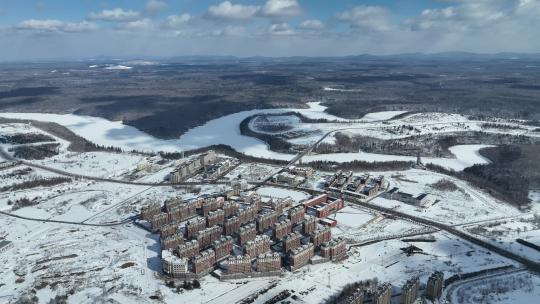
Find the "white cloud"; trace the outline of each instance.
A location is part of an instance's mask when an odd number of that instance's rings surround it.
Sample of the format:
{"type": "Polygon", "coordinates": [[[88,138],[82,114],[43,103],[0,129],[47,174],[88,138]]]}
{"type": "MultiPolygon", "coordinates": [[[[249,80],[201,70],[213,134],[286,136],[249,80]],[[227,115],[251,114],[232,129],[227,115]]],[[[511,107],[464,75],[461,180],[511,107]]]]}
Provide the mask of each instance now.
{"type": "Polygon", "coordinates": [[[208,8],[208,16],[221,19],[235,19],[239,20],[244,19],[249,19],[255,17],[260,10],[259,6],[248,5],[234,4],[229,1],[224,1],[219,4],[208,8]]]}
{"type": "Polygon", "coordinates": [[[128,22],[125,22],[118,24],[117,28],[119,29],[131,31],[149,31],[155,28],[156,27],[154,23],[151,19],[147,18],[142,19],[128,22]]]}
{"type": "Polygon", "coordinates": [[[262,14],[268,16],[277,16],[275,17],[284,16],[293,16],[302,14],[302,9],[296,0],[268,0],[262,9],[262,14]]]}
{"type": "Polygon", "coordinates": [[[312,20],[306,20],[301,23],[300,22],[299,28],[303,29],[312,30],[320,30],[324,28],[325,28],[325,26],[324,22],[314,19],[310,19],[312,20]]]}
{"type": "Polygon", "coordinates": [[[478,0],[473,2],[464,2],[457,6],[451,6],[440,9],[426,9],[418,16],[405,21],[404,24],[409,25],[414,30],[438,30],[442,29],[452,31],[464,31],[472,29],[484,29],[490,26],[495,25],[503,21],[507,18],[510,12],[509,8],[500,1],[494,0],[490,1],[482,0],[478,0]]]}
{"type": "Polygon", "coordinates": [[[281,23],[277,23],[271,24],[269,28],[268,29],[268,33],[272,34],[273,35],[291,35],[295,33],[290,27],[288,23],[283,23],[285,22],[281,23]]]}
{"type": "Polygon", "coordinates": [[[168,16],[164,23],[164,27],[169,28],[178,28],[183,26],[187,23],[193,19],[193,18],[190,14],[186,13],[183,13],[179,15],[172,15],[168,16]]]}
{"type": "Polygon", "coordinates": [[[340,13],[337,15],[337,19],[341,21],[347,22],[353,27],[362,29],[366,30],[377,31],[386,31],[391,29],[391,13],[386,8],[379,6],[371,6],[361,5],[353,8],[351,10],[340,13]]]}
{"type": "Polygon", "coordinates": [[[158,13],[163,10],[168,6],[166,2],[159,0],[148,0],[145,6],[145,13],[150,14],[150,15],[158,13]]]}
{"type": "Polygon", "coordinates": [[[93,23],[86,21],[78,22],[80,23],[64,22],[59,20],[49,19],[42,20],[34,19],[30,19],[21,22],[16,25],[14,29],[20,30],[24,30],[46,32],[56,32],[73,33],[89,31],[97,29],[97,26],[93,23]]]}
{"type": "Polygon", "coordinates": [[[117,22],[123,22],[134,21],[140,18],[141,14],[138,12],[130,10],[124,10],[121,8],[116,8],[111,10],[103,10],[102,12],[98,13],[91,12],[88,17],[91,20],[97,20],[117,22]]]}
{"type": "Polygon", "coordinates": [[[213,31],[212,34],[216,36],[231,36],[240,37],[244,37],[249,34],[248,33],[245,27],[239,26],[226,25],[224,28],[213,31]]]}

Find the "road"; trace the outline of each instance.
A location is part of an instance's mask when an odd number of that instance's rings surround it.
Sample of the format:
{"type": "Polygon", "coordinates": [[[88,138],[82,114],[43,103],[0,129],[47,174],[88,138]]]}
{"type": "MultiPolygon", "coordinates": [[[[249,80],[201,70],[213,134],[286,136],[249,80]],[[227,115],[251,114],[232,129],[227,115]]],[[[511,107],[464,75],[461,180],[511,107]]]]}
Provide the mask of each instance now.
{"type": "Polygon", "coordinates": [[[397,218],[403,219],[415,223],[444,231],[474,244],[504,257],[515,261],[523,265],[529,270],[540,274],[540,263],[531,260],[485,241],[459,230],[453,226],[445,224],[394,210],[373,204],[364,202],[359,198],[351,200],[351,202],[365,208],[371,209],[380,212],[391,215],[397,218]]]}
{"type": "Polygon", "coordinates": [[[1,211],[0,210],[0,214],[7,216],[25,220],[41,222],[56,223],[61,224],[80,225],[85,226],[106,227],[122,225],[130,222],[137,217],[130,217],[119,221],[104,223],[93,223],[77,222],[58,220],[48,219],[32,218],[18,215],[1,211]]]}

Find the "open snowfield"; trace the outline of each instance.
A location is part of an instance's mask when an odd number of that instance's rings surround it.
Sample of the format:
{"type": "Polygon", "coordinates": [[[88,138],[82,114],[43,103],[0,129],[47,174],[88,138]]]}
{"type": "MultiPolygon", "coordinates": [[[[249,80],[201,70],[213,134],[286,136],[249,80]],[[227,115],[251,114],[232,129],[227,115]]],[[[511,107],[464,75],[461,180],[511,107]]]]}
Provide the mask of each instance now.
{"type": "Polygon", "coordinates": [[[268,197],[275,199],[287,198],[288,197],[292,198],[295,202],[299,202],[305,200],[310,197],[310,195],[306,193],[303,192],[284,189],[272,187],[262,187],[257,189],[256,193],[261,196],[268,197]]]}
{"type": "Polygon", "coordinates": [[[537,303],[540,293],[540,277],[528,272],[521,272],[511,274],[474,280],[464,283],[453,289],[449,297],[452,303],[466,304],[481,303],[505,304],[520,303],[537,303]]]}
{"type": "Polygon", "coordinates": [[[30,222],[0,216],[2,226],[8,225],[12,227],[10,234],[18,237],[11,238],[15,246],[0,258],[4,266],[0,271],[0,303],[10,302],[25,295],[32,296],[31,290],[35,290],[40,303],[47,303],[56,296],[72,294],[69,303],[94,303],[119,296],[125,299],[122,303],[142,302],[140,296],[154,290],[159,283],[153,275],[159,268],[159,261],[156,256],[159,245],[155,237],[144,233],[140,229],[132,232],[129,227],[89,227],[30,222]]]}
{"type": "Polygon", "coordinates": [[[524,215],[518,218],[515,218],[474,225],[469,225],[462,227],[462,230],[466,231],[476,236],[504,248],[517,254],[528,258],[535,261],[540,262],[540,252],[534,249],[516,242],[517,239],[522,239],[536,245],[540,245],[540,218],[529,215],[524,215]]]}
{"type": "Polygon", "coordinates": [[[398,187],[400,191],[412,194],[416,196],[422,193],[429,193],[438,202],[426,208],[419,207],[393,200],[388,200],[381,197],[374,198],[371,203],[398,210],[410,214],[423,217],[450,224],[462,224],[471,222],[520,216],[524,215],[514,207],[502,202],[498,201],[489,195],[471,186],[467,183],[458,179],[438,173],[428,171],[412,169],[400,172],[387,172],[385,175],[390,184],[389,188],[398,187]],[[455,191],[440,191],[430,186],[443,179],[448,180],[454,183],[459,189],[455,191]]]}

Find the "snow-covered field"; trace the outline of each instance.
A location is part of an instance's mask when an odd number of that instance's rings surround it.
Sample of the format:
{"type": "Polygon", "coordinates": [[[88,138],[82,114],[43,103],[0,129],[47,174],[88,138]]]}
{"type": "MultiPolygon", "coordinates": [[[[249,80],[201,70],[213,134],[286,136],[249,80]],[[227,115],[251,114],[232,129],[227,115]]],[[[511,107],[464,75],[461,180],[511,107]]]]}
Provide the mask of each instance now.
{"type": "Polygon", "coordinates": [[[540,296],[540,278],[532,273],[522,272],[505,275],[492,277],[475,280],[462,284],[455,288],[449,296],[451,303],[467,304],[480,303],[506,304],[517,303],[537,303],[540,296]]]}
{"type": "Polygon", "coordinates": [[[284,189],[272,187],[261,187],[257,189],[256,193],[261,196],[268,197],[275,199],[287,198],[288,197],[292,198],[294,201],[299,202],[305,200],[309,198],[309,194],[303,192],[284,189]]]}
{"type": "Polygon", "coordinates": [[[441,174],[422,170],[412,170],[397,172],[386,172],[385,175],[390,184],[390,188],[397,187],[402,191],[416,196],[422,193],[427,193],[435,200],[440,201],[426,208],[423,208],[392,200],[385,199],[381,197],[375,198],[371,203],[398,210],[410,214],[423,217],[450,224],[459,224],[518,216],[524,215],[514,207],[502,202],[498,201],[485,193],[476,189],[465,182],[455,178],[441,174]],[[455,184],[459,189],[455,191],[440,191],[432,187],[431,185],[443,179],[448,180],[455,184]]]}

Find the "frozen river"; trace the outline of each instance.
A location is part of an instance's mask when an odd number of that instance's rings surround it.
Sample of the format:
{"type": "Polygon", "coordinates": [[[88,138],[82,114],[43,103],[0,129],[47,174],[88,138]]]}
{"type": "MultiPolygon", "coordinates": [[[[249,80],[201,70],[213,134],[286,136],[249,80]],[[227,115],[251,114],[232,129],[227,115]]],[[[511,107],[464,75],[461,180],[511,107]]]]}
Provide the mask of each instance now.
{"type": "MultiPolygon", "coordinates": [[[[198,148],[216,144],[223,144],[231,146],[238,151],[251,156],[283,160],[291,160],[294,155],[270,151],[265,143],[257,139],[241,135],[238,124],[244,119],[253,115],[265,113],[281,113],[296,111],[310,118],[324,118],[330,120],[346,121],[345,119],[325,113],[326,108],[318,103],[308,103],[309,109],[274,109],[243,111],[211,120],[203,125],[191,129],[178,139],[168,140],[158,139],[135,128],[124,124],[120,121],[110,121],[102,118],[69,114],[19,113],[0,113],[1,117],[37,120],[57,123],[66,127],[75,133],[99,145],[114,146],[126,150],[155,151],[162,151],[171,152],[198,148]]],[[[484,146],[480,145],[452,146],[451,151],[456,155],[456,159],[436,158],[426,158],[423,162],[436,164],[456,170],[460,170],[473,164],[484,163],[488,161],[478,154],[478,150],[484,146]]],[[[356,153],[341,153],[307,156],[302,161],[327,160],[343,162],[354,160],[377,161],[386,161],[395,160],[414,161],[415,157],[389,155],[360,152],[356,153]]],[[[396,111],[370,113],[360,120],[354,120],[367,122],[381,119],[387,119],[404,112],[396,111]]]]}

